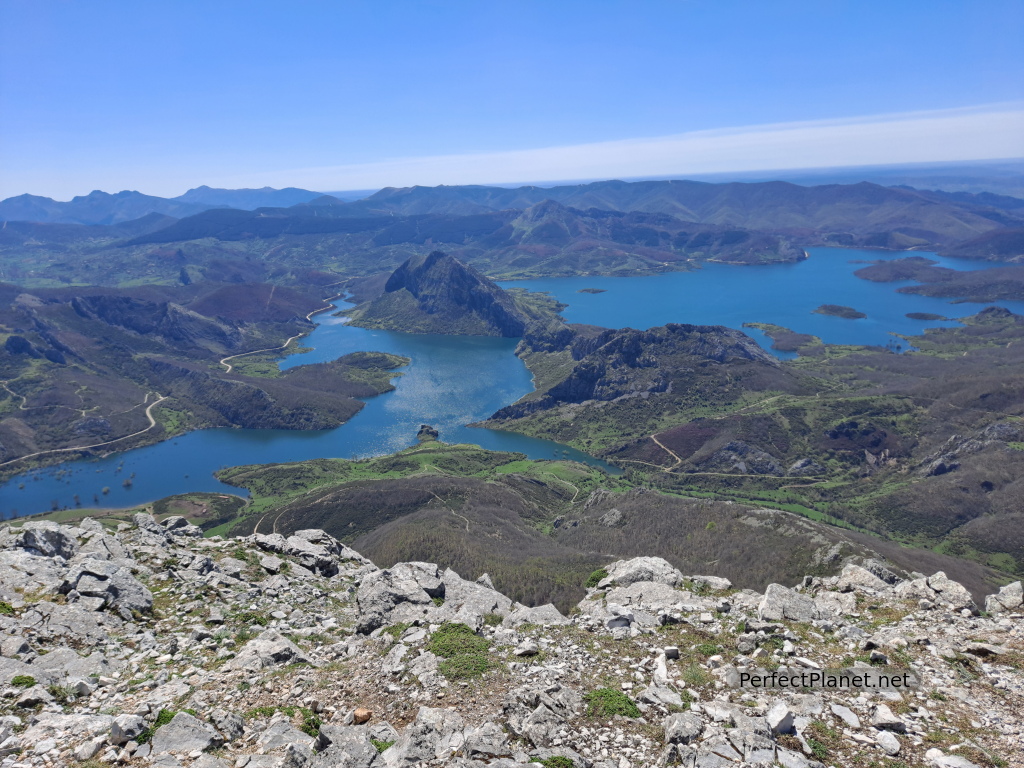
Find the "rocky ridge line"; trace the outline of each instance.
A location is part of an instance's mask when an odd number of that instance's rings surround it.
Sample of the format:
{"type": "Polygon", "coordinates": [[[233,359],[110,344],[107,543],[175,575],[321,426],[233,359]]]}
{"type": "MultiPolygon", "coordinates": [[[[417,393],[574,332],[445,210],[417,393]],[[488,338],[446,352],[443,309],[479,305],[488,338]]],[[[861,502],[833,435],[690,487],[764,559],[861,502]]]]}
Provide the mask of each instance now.
{"type": "Polygon", "coordinates": [[[394,768],[398,766],[609,768],[673,765],[712,768],[752,765],[841,766],[923,765],[944,768],[1024,764],[1024,734],[1019,717],[1024,695],[1024,592],[1019,581],[988,597],[982,613],[965,588],[940,573],[901,581],[879,561],[850,562],[836,578],[808,577],[794,589],[772,583],[762,595],[713,576],[685,576],[660,557],[615,562],[594,575],[586,597],[567,618],[550,606],[521,606],[496,591],[485,574],[474,582],[432,564],[413,562],[382,569],[320,530],[209,540],[183,518],[140,515],[111,531],[92,518],[72,527],[42,521],[0,528],[0,767],[132,765],[166,768],[394,768]],[[922,686],[905,692],[751,690],[735,687],[741,671],[753,668],[812,669],[845,666],[912,670],[922,686]]]}

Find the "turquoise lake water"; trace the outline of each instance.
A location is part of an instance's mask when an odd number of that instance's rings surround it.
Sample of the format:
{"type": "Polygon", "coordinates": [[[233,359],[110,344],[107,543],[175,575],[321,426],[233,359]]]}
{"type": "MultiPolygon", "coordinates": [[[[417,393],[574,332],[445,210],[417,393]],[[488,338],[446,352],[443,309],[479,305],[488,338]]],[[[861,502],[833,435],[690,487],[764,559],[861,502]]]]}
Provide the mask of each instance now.
{"type": "MultiPolygon", "coordinates": [[[[641,277],[578,277],[543,279],[500,283],[504,287],[525,287],[533,291],[545,291],[570,306],[562,312],[567,322],[644,329],[669,323],[714,324],[740,329],[745,322],[771,323],[821,337],[826,343],[887,345],[897,335],[919,335],[928,327],[957,325],[953,322],[917,321],[905,317],[906,313],[925,312],[953,318],[977,313],[986,304],[952,304],[945,299],[897,293],[897,289],[914,282],[875,283],[854,277],[853,272],[867,265],[855,262],[890,260],[913,255],[924,256],[947,268],[968,271],[999,266],[982,262],[950,259],[923,252],[907,253],[831,248],[808,248],[809,259],[797,263],[756,267],[709,263],[696,270],[641,277]],[[867,314],[866,318],[853,320],[813,313],[822,303],[848,306],[867,314]],[[605,293],[578,293],[585,288],[603,289],[605,293]]],[[[767,348],[771,342],[755,329],[742,329],[767,348]]],[[[1024,302],[999,302],[1017,313],[1024,312],[1024,302]]]]}
{"type": "MultiPolygon", "coordinates": [[[[350,421],[334,430],[313,431],[214,429],[198,431],[151,446],[96,459],[79,459],[18,475],[0,487],[0,509],[5,515],[34,513],[74,505],[77,494],[83,506],[93,506],[95,495],[103,506],[125,507],[188,491],[243,492],[218,482],[212,473],[223,466],[296,461],[324,457],[352,458],[386,454],[414,444],[420,423],[435,425],[446,442],[471,442],[493,450],[521,451],[532,458],[571,458],[606,467],[604,463],[560,444],[502,432],[466,427],[533,390],[529,372],[513,353],[517,340],[408,334],[352,328],[339,319],[321,314],[319,325],[302,343],[315,349],[283,359],[281,368],[330,360],[353,351],[368,350],[388,352],[411,358],[393,392],[367,399],[365,407],[350,421]]],[[[744,322],[769,322],[819,336],[827,342],[886,345],[893,333],[918,334],[926,327],[953,324],[908,320],[907,312],[928,312],[953,317],[974,314],[985,304],[951,304],[945,300],[896,293],[902,283],[876,284],[853,277],[859,261],[899,258],[905,254],[814,247],[810,259],[796,264],[756,267],[710,264],[691,272],[627,278],[581,277],[513,282],[503,284],[547,291],[569,305],[564,314],[567,320],[611,327],[646,328],[671,322],[724,325],[739,329],[744,322]],[[847,305],[868,314],[863,320],[851,320],[814,314],[812,310],[824,303],[847,305]],[[577,293],[582,288],[605,288],[605,294],[577,293]]],[[[977,269],[992,266],[922,254],[954,269],[977,269]]],[[[1024,302],[999,302],[1016,312],[1024,314],[1024,302]]],[[[745,330],[766,348],[771,342],[752,329],[745,330]]]]}

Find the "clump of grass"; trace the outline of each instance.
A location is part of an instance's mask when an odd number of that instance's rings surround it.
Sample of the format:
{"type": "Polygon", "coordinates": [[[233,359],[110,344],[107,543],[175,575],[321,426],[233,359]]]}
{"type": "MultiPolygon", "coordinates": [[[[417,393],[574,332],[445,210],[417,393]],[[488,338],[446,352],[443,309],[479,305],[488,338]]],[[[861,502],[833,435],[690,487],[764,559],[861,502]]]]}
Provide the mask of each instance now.
{"type": "Polygon", "coordinates": [[[479,636],[467,625],[460,623],[445,623],[434,632],[427,644],[427,648],[436,655],[448,658],[462,654],[486,652],[491,644],[484,638],[479,636]]]}
{"type": "Polygon", "coordinates": [[[5,601],[0,601],[0,615],[9,616],[13,616],[15,613],[13,606],[9,603],[5,601]]]}
{"type": "Polygon", "coordinates": [[[389,741],[373,739],[371,737],[371,743],[377,750],[379,754],[383,752],[392,746],[396,742],[393,740],[387,740],[389,741]]]}
{"type": "Polygon", "coordinates": [[[281,712],[291,719],[297,714],[303,719],[299,729],[311,736],[317,736],[323,723],[321,718],[309,708],[290,705],[282,706],[257,706],[245,712],[245,719],[251,719],[271,717],[277,712],[281,712]]]}
{"type": "Polygon", "coordinates": [[[246,719],[253,719],[263,717],[271,717],[278,711],[279,707],[269,706],[259,706],[250,709],[245,714],[246,719]]]}
{"type": "Polygon", "coordinates": [[[238,614],[238,621],[248,626],[257,625],[262,626],[266,626],[270,623],[268,618],[265,614],[255,611],[245,611],[238,614]]]}
{"type": "Polygon", "coordinates": [[[54,684],[47,687],[47,690],[57,703],[63,706],[69,703],[73,697],[73,690],[70,686],[54,684]]]}
{"type": "Polygon", "coordinates": [[[586,693],[583,698],[587,705],[587,715],[603,719],[619,715],[630,718],[639,718],[641,713],[635,703],[624,692],[605,687],[586,693]]]}
{"type": "Polygon", "coordinates": [[[29,675],[16,675],[11,679],[11,684],[17,687],[26,688],[30,688],[36,685],[37,682],[35,678],[29,675]]]}
{"type": "Polygon", "coordinates": [[[490,643],[487,639],[479,636],[467,625],[460,623],[445,623],[431,637],[427,645],[428,650],[445,659],[438,665],[439,672],[449,679],[461,679],[481,676],[495,665],[488,655],[490,643]]]}
{"type": "Polygon", "coordinates": [[[503,621],[503,617],[499,614],[495,613],[486,613],[483,618],[485,626],[492,626],[492,627],[501,625],[503,621]]]}
{"type": "Polygon", "coordinates": [[[815,758],[820,761],[827,761],[835,750],[842,745],[842,737],[838,732],[821,721],[814,721],[807,726],[805,733],[805,739],[815,758]]]}
{"type": "Polygon", "coordinates": [[[686,667],[682,674],[683,681],[690,687],[702,687],[706,685],[710,682],[710,676],[706,670],[698,664],[692,663],[686,667]]]}
{"type": "MultiPolygon", "coordinates": [[[[155,732],[161,727],[171,722],[177,713],[173,710],[161,709],[152,725],[144,729],[135,740],[139,745],[147,743],[151,740],[155,732]]],[[[188,710],[187,711],[194,715],[194,711],[188,710]]]]}
{"type": "Polygon", "coordinates": [[[608,577],[609,574],[605,568],[599,568],[591,573],[584,584],[585,588],[595,588],[603,580],[608,577]]]}
{"type": "Polygon", "coordinates": [[[545,768],[575,768],[573,761],[566,757],[562,756],[554,756],[549,758],[537,761],[545,768]]]}
{"type": "Polygon", "coordinates": [[[412,626],[410,622],[401,622],[385,628],[381,631],[391,636],[397,641],[406,630],[412,626]]]}
{"type": "Polygon", "coordinates": [[[715,655],[721,652],[721,647],[712,643],[701,643],[693,647],[694,651],[701,656],[708,657],[715,655]]]}

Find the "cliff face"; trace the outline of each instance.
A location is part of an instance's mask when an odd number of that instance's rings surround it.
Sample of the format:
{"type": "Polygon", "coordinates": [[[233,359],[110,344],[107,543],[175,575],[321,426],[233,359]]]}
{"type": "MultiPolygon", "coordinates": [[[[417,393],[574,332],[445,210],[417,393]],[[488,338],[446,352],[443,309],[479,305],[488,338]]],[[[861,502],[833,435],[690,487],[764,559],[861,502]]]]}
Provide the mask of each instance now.
{"type": "Polygon", "coordinates": [[[221,349],[225,350],[234,348],[241,340],[241,335],[237,330],[171,302],[152,302],[125,296],[96,295],[75,297],[71,300],[71,306],[77,315],[87,319],[96,320],[140,334],[159,337],[176,346],[221,349]]]}
{"type": "Polygon", "coordinates": [[[353,310],[351,316],[355,325],[418,333],[435,333],[513,337],[523,336],[528,319],[508,294],[477,271],[443,252],[436,251],[426,256],[414,256],[401,265],[387,280],[383,294],[353,310]]]}

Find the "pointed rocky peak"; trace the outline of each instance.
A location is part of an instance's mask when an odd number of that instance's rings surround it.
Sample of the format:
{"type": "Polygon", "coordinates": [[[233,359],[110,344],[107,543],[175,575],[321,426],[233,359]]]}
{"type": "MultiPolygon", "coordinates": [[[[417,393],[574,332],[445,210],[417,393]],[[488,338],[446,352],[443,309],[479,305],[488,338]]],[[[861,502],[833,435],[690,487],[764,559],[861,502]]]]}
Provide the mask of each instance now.
{"type": "Polygon", "coordinates": [[[510,295],[472,267],[441,251],[434,251],[429,254],[412,256],[387,279],[383,295],[353,310],[353,322],[358,325],[412,332],[517,337],[523,335],[527,320],[510,295]]]}

